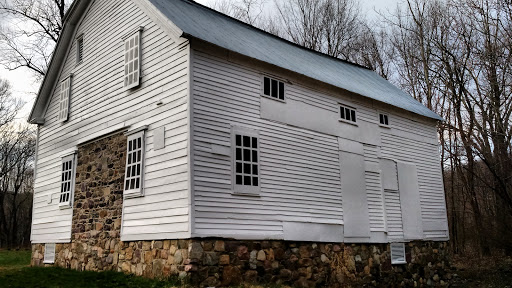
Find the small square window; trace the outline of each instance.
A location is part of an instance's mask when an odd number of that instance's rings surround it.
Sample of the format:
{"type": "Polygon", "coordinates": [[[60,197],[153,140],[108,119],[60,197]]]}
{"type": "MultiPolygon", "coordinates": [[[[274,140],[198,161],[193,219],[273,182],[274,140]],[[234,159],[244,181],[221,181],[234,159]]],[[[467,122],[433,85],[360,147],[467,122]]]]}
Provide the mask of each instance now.
{"type": "Polygon", "coordinates": [[[389,126],[389,122],[388,115],[386,114],[379,114],[379,121],[381,125],[389,126]]]}
{"type": "Polygon", "coordinates": [[[352,108],[341,105],[340,106],[340,119],[356,123],[356,110],[352,108]]]}
{"type": "Polygon", "coordinates": [[[285,92],[285,87],[284,83],[278,80],[267,77],[263,77],[263,95],[277,99],[282,100],[284,100],[285,92]]]}

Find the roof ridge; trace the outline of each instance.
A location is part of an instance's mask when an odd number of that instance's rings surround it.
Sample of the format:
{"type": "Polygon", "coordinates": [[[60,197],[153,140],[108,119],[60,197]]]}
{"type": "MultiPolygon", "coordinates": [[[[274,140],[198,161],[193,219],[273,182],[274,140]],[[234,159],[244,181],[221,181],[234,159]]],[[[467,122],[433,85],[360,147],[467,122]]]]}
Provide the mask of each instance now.
{"type": "MultiPolygon", "coordinates": [[[[211,11],[228,19],[233,20],[236,22],[255,30],[268,35],[279,40],[287,43],[309,52],[312,52],[327,58],[339,61],[344,63],[375,72],[375,71],[365,66],[346,60],[332,56],[327,54],[301,45],[284,38],[278,36],[262,29],[228,15],[216,10],[212,8],[199,3],[193,0],[176,0],[186,2],[191,5],[195,5],[200,8],[205,9],[211,11]]],[[[168,1],[174,1],[172,0],[165,0],[168,1]]]]}

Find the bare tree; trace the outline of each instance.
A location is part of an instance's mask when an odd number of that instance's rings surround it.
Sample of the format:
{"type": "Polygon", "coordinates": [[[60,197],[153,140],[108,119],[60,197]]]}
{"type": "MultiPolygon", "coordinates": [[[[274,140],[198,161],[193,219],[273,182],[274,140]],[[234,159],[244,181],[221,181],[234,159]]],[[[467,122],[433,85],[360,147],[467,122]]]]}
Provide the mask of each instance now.
{"type": "Polygon", "coordinates": [[[7,69],[12,70],[24,67],[28,68],[40,79],[45,75],[56,43],[63,27],[65,13],[71,1],[59,0],[0,0],[0,15],[6,23],[0,29],[0,62],[7,69]]]}

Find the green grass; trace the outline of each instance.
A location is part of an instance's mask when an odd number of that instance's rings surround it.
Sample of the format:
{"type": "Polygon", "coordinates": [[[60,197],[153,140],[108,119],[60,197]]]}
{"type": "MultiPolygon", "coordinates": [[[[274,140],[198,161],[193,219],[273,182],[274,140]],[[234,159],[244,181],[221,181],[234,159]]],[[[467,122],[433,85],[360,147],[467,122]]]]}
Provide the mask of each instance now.
{"type": "Polygon", "coordinates": [[[31,250],[18,250],[20,251],[12,250],[0,250],[0,272],[6,270],[13,270],[20,269],[29,265],[31,257],[31,250]]]}

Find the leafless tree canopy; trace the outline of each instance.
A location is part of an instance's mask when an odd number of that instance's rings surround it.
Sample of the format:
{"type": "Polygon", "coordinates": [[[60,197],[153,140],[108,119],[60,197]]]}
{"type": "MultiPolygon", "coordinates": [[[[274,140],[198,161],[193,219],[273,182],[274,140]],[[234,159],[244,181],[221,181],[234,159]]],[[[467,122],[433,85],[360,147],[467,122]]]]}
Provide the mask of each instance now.
{"type": "Polygon", "coordinates": [[[8,69],[12,70],[24,67],[28,68],[40,79],[44,76],[50,61],[53,50],[62,29],[65,12],[71,1],[59,0],[0,0],[0,17],[2,17],[4,22],[2,27],[0,27],[0,63],[8,69]]]}
{"type": "Polygon", "coordinates": [[[15,123],[15,117],[21,107],[21,103],[11,95],[8,82],[0,79],[0,247],[14,247],[29,243],[32,200],[32,187],[33,169],[35,149],[35,136],[32,129],[26,124],[20,125],[15,123]]]}

